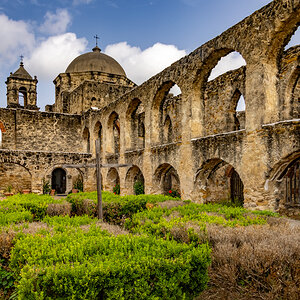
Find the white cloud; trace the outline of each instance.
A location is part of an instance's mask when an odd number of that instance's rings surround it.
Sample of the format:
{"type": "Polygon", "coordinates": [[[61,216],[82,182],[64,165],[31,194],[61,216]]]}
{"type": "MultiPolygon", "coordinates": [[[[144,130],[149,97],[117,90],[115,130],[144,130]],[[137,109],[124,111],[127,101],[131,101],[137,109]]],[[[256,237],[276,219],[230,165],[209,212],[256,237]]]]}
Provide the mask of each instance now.
{"type": "Polygon", "coordinates": [[[45,19],[44,23],[40,26],[40,30],[41,32],[46,34],[53,35],[65,33],[68,26],[71,22],[71,17],[67,10],[65,9],[58,9],[57,8],[56,13],[47,12],[43,19],[45,19]]]}
{"type": "Polygon", "coordinates": [[[64,72],[70,62],[76,57],[85,51],[87,44],[87,40],[84,38],[77,38],[75,33],[66,33],[64,34],[50,37],[42,42],[37,48],[33,50],[31,56],[28,60],[24,60],[25,65],[28,70],[33,75],[37,75],[39,79],[46,80],[52,80],[60,73],[64,72]]]}
{"type": "Polygon", "coordinates": [[[146,49],[142,50],[138,47],[133,47],[127,44],[127,42],[123,42],[115,44],[109,45],[106,47],[104,52],[117,60],[125,70],[128,77],[136,83],[140,84],[154,75],[158,73],[168,66],[182,57],[186,54],[185,50],[181,50],[177,49],[175,45],[167,45],[159,43],[154,44],[153,46],[146,49]]]}
{"type": "Polygon", "coordinates": [[[92,2],[94,0],[73,0],[73,5],[88,4],[92,2]]]}
{"type": "Polygon", "coordinates": [[[0,16],[0,42],[0,61],[1,65],[6,64],[11,64],[17,61],[21,54],[26,55],[34,48],[35,44],[35,37],[31,30],[31,26],[27,23],[23,21],[16,21],[9,19],[6,15],[2,14],[0,16]]]}
{"type": "Polygon", "coordinates": [[[222,58],[221,59],[218,63],[212,70],[210,75],[208,79],[208,81],[212,80],[228,71],[236,69],[241,67],[242,66],[246,65],[246,62],[242,56],[242,55],[237,52],[233,52],[222,58]]]}

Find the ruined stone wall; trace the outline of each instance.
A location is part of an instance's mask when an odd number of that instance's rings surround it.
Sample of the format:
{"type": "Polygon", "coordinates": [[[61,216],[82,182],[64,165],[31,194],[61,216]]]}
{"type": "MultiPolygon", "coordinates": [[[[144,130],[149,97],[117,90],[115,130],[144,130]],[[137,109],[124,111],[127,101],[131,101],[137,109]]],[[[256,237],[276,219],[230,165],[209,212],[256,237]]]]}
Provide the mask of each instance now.
{"type": "Polygon", "coordinates": [[[204,121],[205,125],[204,134],[207,135],[215,134],[237,130],[244,128],[245,127],[239,126],[238,127],[236,109],[237,103],[241,95],[245,95],[245,83],[246,67],[243,67],[237,70],[228,72],[207,83],[206,86],[204,96],[204,121]]]}
{"type": "Polygon", "coordinates": [[[300,118],[300,109],[299,105],[300,99],[300,53],[300,46],[295,46],[285,51],[280,64],[280,69],[278,90],[280,106],[281,106],[280,119],[283,120],[287,120],[295,118],[300,118]]]}
{"type": "Polygon", "coordinates": [[[82,152],[81,121],[81,117],[76,115],[72,116],[63,114],[39,112],[27,110],[15,109],[0,109],[0,121],[4,124],[6,131],[3,136],[2,148],[7,149],[33,150],[32,149],[43,151],[63,151],[68,152],[72,151],[82,152]]]}

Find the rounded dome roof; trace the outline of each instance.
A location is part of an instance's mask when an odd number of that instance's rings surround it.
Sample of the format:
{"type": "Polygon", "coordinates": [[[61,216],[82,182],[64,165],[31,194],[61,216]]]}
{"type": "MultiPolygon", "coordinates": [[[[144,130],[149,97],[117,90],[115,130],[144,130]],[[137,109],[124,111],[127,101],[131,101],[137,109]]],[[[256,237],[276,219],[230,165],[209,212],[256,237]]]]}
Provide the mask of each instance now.
{"type": "Polygon", "coordinates": [[[76,58],[70,63],[65,72],[67,73],[80,72],[85,72],[92,71],[103,72],[111,74],[127,76],[124,70],[121,66],[116,60],[109,56],[100,52],[101,50],[97,46],[93,48],[93,52],[89,52],[81,55],[76,58]]]}

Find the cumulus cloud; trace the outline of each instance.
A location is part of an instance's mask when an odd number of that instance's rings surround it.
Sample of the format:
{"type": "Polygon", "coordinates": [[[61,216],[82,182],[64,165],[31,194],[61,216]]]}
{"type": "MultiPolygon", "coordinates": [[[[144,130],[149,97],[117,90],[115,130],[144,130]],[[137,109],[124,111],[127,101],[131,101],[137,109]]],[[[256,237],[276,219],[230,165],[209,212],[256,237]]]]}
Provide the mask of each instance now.
{"type": "Polygon", "coordinates": [[[64,72],[70,62],[76,57],[85,51],[87,44],[87,40],[84,38],[77,38],[76,34],[72,33],[66,33],[56,36],[52,36],[45,40],[37,47],[33,51],[30,58],[24,61],[29,70],[32,75],[35,74],[42,80],[52,80],[60,73],[64,72]]]}
{"type": "Polygon", "coordinates": [[[233,52],[222,58],[221,59],[218,63],[212,70],[210,75],[208,79],[208,81],[212,80],[228,71],[236,69],[241,67],[242,66],[246,65],[246,62],[242,56],[237,52],[233,52]]]}
{"type": "Polygon", "coordinates": [[[45,21],[44,22],[40,27],[40,31],[43,33],[51,35],[55,35],[65,33],[68,26],[71,22],[71,17],[67,10],[65,9],[58,9],[57,8],[56,13],[47,12],[45,16],[44,17],[45,21]]]}
{"type": "Polygon", "coordinates": [[[138,47],[134,47],[127,44],[127,42],[122,42],[115,44],[109,45],[106,47],[104,52],[109,55],[116,59],[122,66],[125,70],[128,77],[136,83],[140,84],[154,75],[158,73],[168,66],[182,57],[186,55],[186,50],[179,50],[176,46],[172,45],[167,45],[159,43],[154,44],[153,46],[146,49],[142,50],[138,47]]]}
{"type": "Polygon", "coordinates": [[[0,41],[1,39],[0,48],[0,64],[10,64],[15,62],[21,54],[25,55],[29,53],[33,49],[35,45],[35,37],[29,24],[23,21],[16,21],[9,19],[6,15],[2,14],[0,16],[0,41]]]}

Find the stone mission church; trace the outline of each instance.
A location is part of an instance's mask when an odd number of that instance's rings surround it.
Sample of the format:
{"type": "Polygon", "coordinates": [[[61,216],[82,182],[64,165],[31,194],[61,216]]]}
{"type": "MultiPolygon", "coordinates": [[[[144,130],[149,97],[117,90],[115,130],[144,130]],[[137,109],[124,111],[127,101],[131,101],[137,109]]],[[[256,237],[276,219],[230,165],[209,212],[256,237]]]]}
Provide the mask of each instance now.
{"type": "Polygon", "coordinates": [[[102,168],[103,188],[112,192],[114,186],[119,185],[121,194],[133,194],[135,181],[143,182],[145,193],[167,193],[171,190],[179,192],[182,198],[200,203],[226,201],[238,201],[248,208],[267,209],[286,212],[290,214],[299,214],[300,202],[300,105],[300,45],[284,49],[300,24],[300,0],[275,0],[270,3],[138,86],[129,79],[120,64],[110,56],[103,54],[98,46],[74,59],[65,70],[54,79],[55,93],[55,104],[46,106],[46,112],[39,111],[36,92],[38,80],[27,72],[22,62],[19,68],[7,78],[7,108],[0,108],[0,191],[11,187],[16,191],[27,189],[40,194],[46,181],[59,194],[69,193],[77,180],[82,180],[85,191],[96,190],[95,170],[91,168],[65,168],[64,164],[83,164],[95,161],[95,139],[101,139],[100,151],[102,163],[129,163],[131,168],[102,168]],[[246,66],[223,74],[213,80],[208,80],[209,75],[220,59],[233,51],[240,53],[246,62],[246,66]],[[237,112],[237,104],[242,95],[245,100],[245,111],[237,112]],[[175,97],[170,91],[175,84],[182,92],[175,97]]]}

